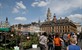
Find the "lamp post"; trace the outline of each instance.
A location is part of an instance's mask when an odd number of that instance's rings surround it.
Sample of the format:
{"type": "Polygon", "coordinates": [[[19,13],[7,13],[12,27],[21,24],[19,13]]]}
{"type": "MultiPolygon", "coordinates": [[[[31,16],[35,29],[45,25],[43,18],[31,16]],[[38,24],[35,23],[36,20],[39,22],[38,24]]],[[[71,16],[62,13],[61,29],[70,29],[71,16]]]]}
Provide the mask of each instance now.
{"type": "Polygon", "coordinates": [[[20,50],[23,50],[22,42],[22,38],[23,34],[22,31],[23,31],[20,27],[20,50]]]}
{"type": "Polygon", "coordinates": [[[5,50],[6,50],[6,33],[5,35],[5,50]]]}
{"type": "Polygon", "coordinates": [[[52,34],[54,34],[54,22],[52,20],[51,24],[52,28],[52,34]]]}

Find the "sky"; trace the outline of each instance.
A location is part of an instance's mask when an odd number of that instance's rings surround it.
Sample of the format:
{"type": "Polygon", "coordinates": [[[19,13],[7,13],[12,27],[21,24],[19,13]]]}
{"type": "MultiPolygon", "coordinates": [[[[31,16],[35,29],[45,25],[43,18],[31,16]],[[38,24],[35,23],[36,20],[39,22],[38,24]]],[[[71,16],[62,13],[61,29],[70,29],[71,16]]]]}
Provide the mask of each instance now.
{"type": "Polygon", "coordinates": [[[32,22],[37,22],[38,20],[45,21],[45,19],[47,18],[47,14],[46,16],[48,8],[50,8],[52,16],[51,16],[53,19],[53,15],[55,12],[57,19],[61,17],[63,17],[61,18],[67,17],[71,20],[75,22],[78,22],[82,24],[82,0],[0,0],[0,22],[3,21],[5,21],[5,19],[7,16],[10,24],[11,25],[16,24],[20,24],[18,23],[23,24],[28,24],[32,22]]]}

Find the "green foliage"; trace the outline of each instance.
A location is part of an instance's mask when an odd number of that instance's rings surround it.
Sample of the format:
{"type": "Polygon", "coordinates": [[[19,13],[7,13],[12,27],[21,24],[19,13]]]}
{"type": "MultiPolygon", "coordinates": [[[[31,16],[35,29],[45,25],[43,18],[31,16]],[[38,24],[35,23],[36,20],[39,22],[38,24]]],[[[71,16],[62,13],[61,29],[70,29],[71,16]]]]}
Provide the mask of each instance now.
{"type": "MultiPolygon", "coordinates": [[[[8,44],[8,46],[6,46],[6,50],[13,50],[13,49],[15,45],[19,45],[20,40],[22,43],[22,45],[20,45],[24,47],[22,48],[28,48],[32,47],[32,44],[38,44],[38,38],[36,33],[32,34],[31,33],[29,37],[31,38],[28,40],[27,41],[27,36],[21,35],[16,34],[16,32],[12,32],[11,34],[10,32],[8,37],[10,38],[6,39],[10,41],[6,44],[8,44]],[[13,36],[10,35],[13,34],[13,36]],[[18,42],[18,43],[17,44],[17,42],[18,42]],[[10,48],[11,47],[13,48],[10,48]]],[[[0,50],[5,50],[4,47],[0,47],[0,50]]]]}
{"type": "Polygon", "coordinates": [[[13,46],[11,45],[16,45],[16,41],[14,40],[12,40],[9,44],[9,45],[13,46]]]}
{"type": "Polygon", "coordinates": [[[24,48],[28,48],[32,47],[32,44],[38,44],[38,39],[37,34],[32,35],[30,36],[30,40],[28,40],[24,42],[22,42],[23,49],[24,48]]]}
{"type": "Polygon", "coordinates": [[[37,36],[33,36],[31,40],[32,42],[32,44],[38,44],[38,37],[37,36]]]}
{"type": "Polygon", "coordinates": [[[5,50],[5,48],[1,47],[0,46],[0,50],[5,50]]]}
{"type": "Polygon", "coordinates": [[[15,50],[13,48],[9,48],[6,50],[15,50]]]}
{"type": "Polygon", "coordinates": [[[32,44],[31,40],[29,40],[25,42],[22,42],[23,49],[24,48],[30,48],[32,44]]]}
{"type": "Polygon", "coordinates": [[[9,50],[15,50],[12,48],[8,48],[0,47],[0,50],[6,50],[4,49],[9,50]]]}

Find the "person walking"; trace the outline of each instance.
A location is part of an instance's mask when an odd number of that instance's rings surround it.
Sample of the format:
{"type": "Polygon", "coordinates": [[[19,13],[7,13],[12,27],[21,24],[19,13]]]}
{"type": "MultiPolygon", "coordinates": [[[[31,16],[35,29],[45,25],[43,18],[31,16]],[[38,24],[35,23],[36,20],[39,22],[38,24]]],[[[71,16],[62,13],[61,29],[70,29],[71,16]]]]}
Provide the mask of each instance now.
{"type": "Polygon", "coordinates": [[[64,32],[63,38],[65,46],[68,46],[68,35],[65,33],[64,32]]]}
{"type": "Polygon", "coordinates": [[[78,31],[77,36],[77,41],[79,41],[80,37],[80,33],[78,31]]]}
{"type": "Polygon", "coordinates": [[[50,34],[49,33],[48,40],[48,50],[53,50],[53,36],[50,34]]]}
{"type": "Polygon", "coordinates": [[[68,46],[66,50],[81,50],[81,49],[77,44],[76,46],[76,42],[74,38],[70,38],[70,44],[72,44],[68,46]]]}
{"type": "Polygon", "coordinates": [[[39,41],[40,50],[47,50],[47,33],[45,32],[40,36],[39,41]]]}
{"type": "Polygon", "coordinates": [[[66,47],[69,45],[68,40],[69,40],[68,37],[67,33],[64,33],[63,37],[64,43],[63,49],[66,50],[66,47]]]}
{"type": "Polygon", "coordinates": [[[70,39],[72,35],[71,34],[70,32],[68,35],[68,45],[70,45],[70,39]]]}
{"type": "Polygon", "coordinates": [[[61,50],[61,46],[62,46],[61,42],[64,41],[59,37],[59,33],[57,33],[56,32],[55,37],[53,41],[55,42],[53,42],[55,46],[55,50],[61,50]]]}
{"type": "Polygon", "coordinates": [[[76,44],[78,44],[77,37],[77,36],[74,32],[73,39],[74,39],[76,44]]]}

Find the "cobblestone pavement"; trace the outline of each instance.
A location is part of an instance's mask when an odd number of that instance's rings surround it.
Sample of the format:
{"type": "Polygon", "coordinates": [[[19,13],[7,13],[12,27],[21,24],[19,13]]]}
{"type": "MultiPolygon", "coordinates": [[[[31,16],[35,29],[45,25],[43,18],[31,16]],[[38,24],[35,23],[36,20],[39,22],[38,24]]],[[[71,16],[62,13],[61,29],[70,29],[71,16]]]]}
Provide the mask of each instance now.
{"type": "MultiPolygon", "coordinates": [[[[40,50],[39,46],[38,48],[26,49],[29,50],[40,50]]],[[[82,48],[82,41],[79,41],[78,45],[82,48]]],[[[62,50],[64,50],[63,48],[62,50]]]]}
{"type": "MultiPolygon", "coordinates": [[[[38,48],[26,49],[29,50],[40,50],[39,46],[38,48]]],[[[63,48],[62,50],[64,50],[63,48]]]]}
{"type": "Polygon", "coordinates": [[[29,50],[40,50],[39,46],[38,48],[26,49],[29,50]]]}

